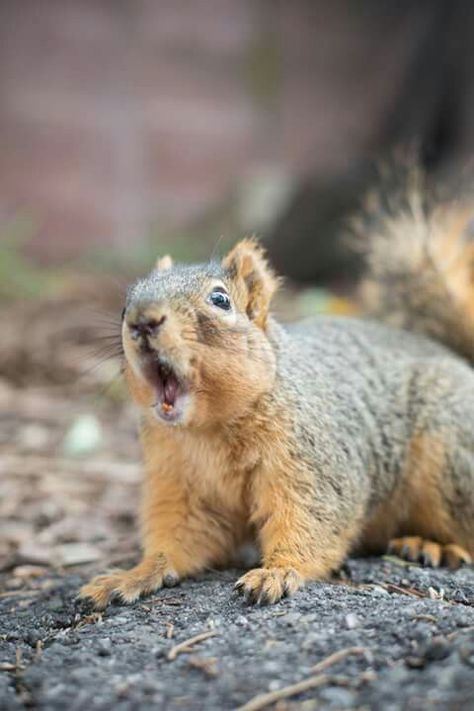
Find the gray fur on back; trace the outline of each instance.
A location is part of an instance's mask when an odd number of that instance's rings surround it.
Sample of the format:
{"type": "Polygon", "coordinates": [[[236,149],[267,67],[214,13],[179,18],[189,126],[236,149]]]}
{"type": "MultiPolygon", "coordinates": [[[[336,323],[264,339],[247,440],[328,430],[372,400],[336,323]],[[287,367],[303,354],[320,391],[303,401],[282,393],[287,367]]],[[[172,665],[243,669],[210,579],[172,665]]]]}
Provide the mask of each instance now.
{"type": "MultiPolygon", "coordinates": [[[[306,459],[309,467],[333,474],[316,480],[315,487],[327,489],[351,515],[351,504],[358,501],[369,509],[390,494],[405,460],[407,447],[414,433],[443,426],[443,413],[447,411],[447,419],[451,419],[450,410],[463,405],[467,397],[474,405],[474,375],[467,362],[426,337],[395,329],[374,322],[356,319],[321,317],[294,324],[285,329],[272,322],[269,334],[277,354],[277,386],[274,397],[290,411],[294,431],[295,455],[306,459]],[[354,474],[349,478],[341,474],[349,467],[354,474]]],[[[470,406],[471,420],[465,424],[472,431],[474,427],[474,409],[470,406]]]]}

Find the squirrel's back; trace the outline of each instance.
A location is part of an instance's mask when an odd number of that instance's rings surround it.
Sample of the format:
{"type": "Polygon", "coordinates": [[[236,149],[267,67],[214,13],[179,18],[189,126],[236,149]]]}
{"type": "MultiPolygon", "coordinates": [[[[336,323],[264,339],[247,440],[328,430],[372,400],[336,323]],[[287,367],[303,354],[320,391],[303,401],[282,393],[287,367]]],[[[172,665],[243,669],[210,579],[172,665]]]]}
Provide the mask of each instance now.
{"type": "Polygon", "coordinates": [[[134,568],[95,577],[80,593],[102,608],[116,595],[128,603],[184,577],[228,562],[240,543],[254,537],[261,554],[261,566],[247,572],[236,585],[249,601],[274,602],[298,589],[305,580],[327,577],[352,550],[383,551],[389,545],[412,560],[424,560],[433,565],[469,563],[474,555],[474,369],[474,323],[471,276],[472,247],[469,241],[469,213],[458,208],[428,214],[413,197],[406,211],[384,219],[369,232],[369,283],[374,314],[403,328],[399,331],[376,321],[320,318],[285,329],[272,320],[268,310],[278,282],[257,242],[243,239],[217,266],[174,267],[169,257],[160,259],[153,273],[130,288],[122,317],[124,371],[131,394],[142,410],[142,438],[146,473],[142,515],[143,558],[134,568]]]}
{"type": "Polygon", "coordinates": [[[472,370],[466,360],[444,345],[421,333],[414,333],[372,320],[360,318],[320,316],[289,325],[284,329],[275,324],[269,332],[277,355],[277,372],[279,388],[286,393],[289,402],[295,398],[299,408],[307,410],[307,417],[311,420],[311,413],[331,412],[337,429],[345,419],[350,428],[352,420],[366,410],[370,410],[374,419],[374,427],[384,422],[387,414],[400,408],[401,403],[411,397],[411,383],[420,378],[433,382],[428,395],[442,387],[450,388],[451,379],[466,379],[470,383],[472,379],[472,370]]]}

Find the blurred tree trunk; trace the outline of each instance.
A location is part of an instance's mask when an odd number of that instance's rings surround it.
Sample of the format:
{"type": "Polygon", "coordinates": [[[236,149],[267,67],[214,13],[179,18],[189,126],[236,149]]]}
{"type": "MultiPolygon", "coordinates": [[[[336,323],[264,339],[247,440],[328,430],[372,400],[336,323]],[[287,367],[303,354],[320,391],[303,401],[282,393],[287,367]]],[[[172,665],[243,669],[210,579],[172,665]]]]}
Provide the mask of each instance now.
{"type": "MultiPolygon", "coordinates": [[[[366,121],[371,141],[368,147],[361,146],[346,170],[325,176],[318,167],[318,156],[314,156],[314,170],[298,187],[288,207],[270,234],[268,242],[271,256],[278,269],[294,280],[299,282],[331,280],[342,274],[351,279],[358,270],[357,259],[345,246],[343,237],[348,218],[357,210],[366,191],[377,182],[376,163],[387,159],[393,163],[393,153],[400,147],[418,152],[419,160],[429,173],[450,180],[461,172],[471,155],[474,141],[474,55],[472,48],[474,37],[474,4],[466,0],[436,0],[415,3],[386,0],[379,3],[380,23],[371,22],[364,25],[363,49],[368,67],[378,60],[373,48],[378,46],[378,32],[385,31],[384,43],[393,44],[391,55],[397,57],[402,77],[401,83],[376,84],[376,74],[368,71],[367,76],[355,75],[350,66],[351,56],[345,55],[347,85],[357,82],[366,98],[366,121]],[[388,19],[396,16],[415,33],[415,52],[409,52],[414,38],[407,32],[390,34],[388,19]],[[376,114],[374,108],[381,100],[387,111],[376,114]]],[[[334,61],[341,62],[340,57],[328,57],[327,70],[330,75],[334,61]]],[[[341,22],[348,22],[341,9],[341,22]]],[[[337,89],[340,93],[344,88],[339,81],[337,89]]],[[[331,45],[331,50],[338,54],[338,47],[331,45]]],[[[338,133],[337,120],[332,130],[338,133]]]]}

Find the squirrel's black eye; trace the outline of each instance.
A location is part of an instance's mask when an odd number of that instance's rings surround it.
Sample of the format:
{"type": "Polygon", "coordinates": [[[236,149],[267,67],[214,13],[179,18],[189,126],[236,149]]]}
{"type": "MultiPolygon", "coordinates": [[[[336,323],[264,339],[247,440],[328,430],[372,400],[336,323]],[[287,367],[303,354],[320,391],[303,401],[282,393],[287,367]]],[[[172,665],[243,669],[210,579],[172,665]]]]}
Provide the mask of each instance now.
{"type": "Polygon", "coordinates": [[[123,321],[125,316],[126,308],[124,307],[121,313],[121,321],[123,321]]]}
{"type": "Polygon", "coordinates": [[[208,298],[211,304],[226,311],[230,310],[231,306],[230,296],[224,291],[222,287],[216,287],[211,293],[208,298]]]}

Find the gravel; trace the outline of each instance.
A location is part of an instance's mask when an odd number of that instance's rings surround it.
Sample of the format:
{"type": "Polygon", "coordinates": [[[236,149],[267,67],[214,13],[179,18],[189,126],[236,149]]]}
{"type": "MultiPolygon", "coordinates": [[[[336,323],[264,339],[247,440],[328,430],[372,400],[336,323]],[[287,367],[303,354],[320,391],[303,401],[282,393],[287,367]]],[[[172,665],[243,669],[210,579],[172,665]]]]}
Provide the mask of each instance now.
{"type": "Polygon", "coordinates": [[[0,604],[0,709],[68,709],[72,711],[96,709],[236,709],[258,694],[275,691],[310,677],[312,668],[333,653],[351,647],[363,648],[356,654],[349,654],[325,669],[326,681],[321,685],[278,704],[277,709],[382,709],[386,711],[432,709],[474,709],[474,570],[466,568],[456,572],[425,569],[386,558],[349,560],[337,579],[329,583],[312,583],[293,597],[270,607],[248,607],[232,590],[240,571],[214,571],[148,597],[131,607],[113,604],[101,616],[74,598],[85,573],[40,576],[2,594],[0,604]],[[216,633],[169,660],[167,655],[173,646],[209,630],[216,633]]]}

